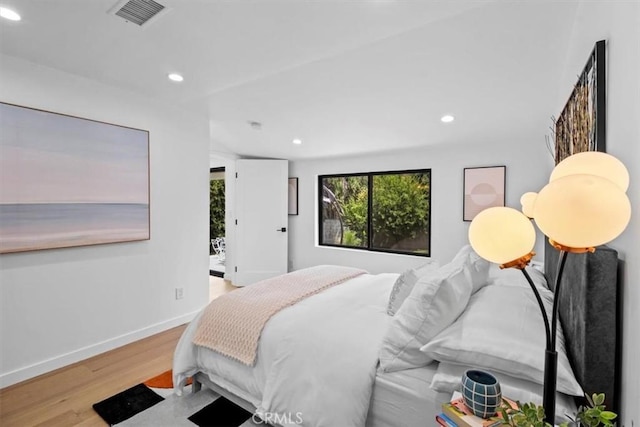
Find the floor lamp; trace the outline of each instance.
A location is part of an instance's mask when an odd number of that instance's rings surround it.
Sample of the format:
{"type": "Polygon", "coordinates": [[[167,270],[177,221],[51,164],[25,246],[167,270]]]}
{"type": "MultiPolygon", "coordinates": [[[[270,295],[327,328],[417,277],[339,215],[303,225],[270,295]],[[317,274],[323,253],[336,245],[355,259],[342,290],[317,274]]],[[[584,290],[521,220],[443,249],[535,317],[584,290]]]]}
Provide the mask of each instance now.
{"type": "Polygon", "coordinates": [[[556,337],[559,296],[565,262],[569,253],[595,252],[595,247],[610,242],[623,232],[631,218],[631,206],[626,193],[629,183],[629,174],[622,162],[609,154],[597,152],[587,152],[573,155],[560,162],[551,173],[549,183],[538,193],[527,193],[521,197],[522,212],[508,207],[495,207],[484,210],[475,217],[469,228],[469,242],[478,255],[491,262],[499,264],[501,268],[517,268],[521,270],[534,293],[542,314],[546,334],[543,397],[543,405],[547,422],[553,423],[555,412],[555,400],[557,369],[556,337]],[[550,320],[538,291],[525,268],[535,254],[534,250],[536,234],[532,219],[543,234],[547,236],[552,246],[559,251],[559,263],[554,289],[554,299],[550,320]]]}

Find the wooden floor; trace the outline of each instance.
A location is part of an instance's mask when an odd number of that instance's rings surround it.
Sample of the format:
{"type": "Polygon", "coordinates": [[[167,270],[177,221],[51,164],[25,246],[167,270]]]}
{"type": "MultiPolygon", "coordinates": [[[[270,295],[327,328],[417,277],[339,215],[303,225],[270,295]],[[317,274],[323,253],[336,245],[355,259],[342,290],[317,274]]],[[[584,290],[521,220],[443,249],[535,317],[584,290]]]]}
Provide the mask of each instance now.
{"type": "Polygon", "coordinates": [[[15,385],[0,390],[0,423],[3,427],[16,426],[104,426],[108,425],[91,409],[93,404],[172,368],[173,350],[185,326],[181,326],[156,335],[15,385]]]}
{"type": "MultiPolygon", "coordinates": [[[[51,427],[58,426],[108,426],[92,409],[93,404],[162,373],[171,368],[174,349],[186,325],[183,325],[153,336],[29,380],[0,390],[0,426],[5,427],[14,426],[18,427],[41,426],[51,427]]],[[[220,280],[210,281],[211,299],[236,288],[227,282],[220,280]]]]}
{"type": "Polygon", "coordinates": [[[218,277],[213,276],[209,276],[209,280],[210,300],[212,300],[221,295],[231,291],[237,288],[228,281],[218,277]]]}

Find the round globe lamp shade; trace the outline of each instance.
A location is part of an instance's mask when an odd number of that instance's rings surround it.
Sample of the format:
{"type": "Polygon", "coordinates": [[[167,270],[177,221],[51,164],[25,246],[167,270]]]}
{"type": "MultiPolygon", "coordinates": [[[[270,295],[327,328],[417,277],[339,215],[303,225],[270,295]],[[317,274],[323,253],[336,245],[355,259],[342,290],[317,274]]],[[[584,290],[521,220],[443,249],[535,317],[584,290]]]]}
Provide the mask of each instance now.
{"type": "Polygon", "coordinates": [[[534,209],[535,201],[537,197],[537,193],[533,192],[527,192],[521,196],[520,202],[522,207],[522,212],[529,218],[534,218],[534,209]]]}
{"type": "Polygon", "coordinates": [[[564,246],[571,248],[589,248],[608,243],[622,233],[630,220],[631,208],[627,195],[615,184],[611,181],[594,175],[570,175],[552,181],[539,192],[535,205],[535,222],[543,233],[551,239],[564,246]]]}
{"type": "Polygon", "coordinates": [[[629,184],[629,174],[624,164],[615,157],[609,154],[601,152],[583,152],[572,155],[566,158],[557,165],[551,173],[549,182],[566,176],[579,174],[596,175],[614,182],[623,192],[627,191],[629,184]]]}
{"type": "Polygon", "coordinates": [[[535,230],[530,220],[518,210],[506,207],[493,207],[482,211],[474,218],[469,228],[469,242],[478,255],[487,260],[499,264],[505,264],[517,260],[526,255],[530,254],[535,244],[535,230]]]}

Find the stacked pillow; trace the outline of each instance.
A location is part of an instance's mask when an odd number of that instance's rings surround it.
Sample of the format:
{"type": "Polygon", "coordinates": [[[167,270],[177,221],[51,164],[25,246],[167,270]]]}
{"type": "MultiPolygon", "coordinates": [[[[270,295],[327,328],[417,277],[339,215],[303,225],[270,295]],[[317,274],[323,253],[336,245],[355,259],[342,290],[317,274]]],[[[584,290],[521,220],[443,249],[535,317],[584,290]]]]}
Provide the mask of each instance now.
{"type": "MultiPolygon", "coordinates": [[[[545,334],[544,325],[538,304],[529,284],[522,273],[516,269],[499,270],[480,258],[469,246],[465,246],[450,263],[440,267],[423,270],[409,291],[402,289],[417,272],[405,272],[398,280],[400,289],[391,295],[389,309],[394,315],[383,341],[379,357],[382,371],[390,372],[424,366],[435,360],[441,362],[430,386],[437,391],[450,393],[459,386],[462,371],[473,368],[488,370],[497,374],[505,383],[505,394],[521,401],[540,401],[544,370],[545,334]]],[[[567,395],[582,396],[583,392],[574,375],[566,354],[563,332],[558,324],[557,337],[558,367],[557,390],[567,395]]],[[[528,267],[528,272],[545,305],[549,313],[553,302],[553,293],[549,290],[543,272],[528,267]]]]}
{"type": "MultiPolygon", "coordinates": [[[[471,367],[487,369],[543,385],[546,334],[541,313],[533,292],[527,287],[512,284],[508,286],[493,284],[484,288],[472,296],[466,309],[458,319],[443,330],[420,349],[429,357],[442,362],[471,367]]],[[[574,375],[566,354],[563,332],[558,324],[556,348],[558,353],[557,390],[568,395],[582,396],[583,392],[574,375]]],[[[553,293],[547,289],[536,286],[548,312],[553,302],[553,293]]]]}
{"type": "Polygon", "coordinates": [[[419,350],[441,331],[450,325],[465,309],[472,294],[487,283],[489,263],[477,256],[470,246],[464,246],[450,263],[429,272],[419,278],[406,298],[399,306],[385,336],[380,353],[380,365],[384,371],[389,372],[423,366],[434,360],[428,354],[419,350]]]}
{"type": "MultiPolygon", "coordinates": [[[[521,271],[515,268],[500,269],[497,264],[492,264],[489,271],[489,279],[488,284],[495,284],[503,286],[515,286],[530,289],[530,286],[521,271]]],[[[549,290],[544,273],[536,268],[528,267],[526,270],[537,289],[549,290]]]]}
{"type": "Polygon", "coordinates": [[[432,259],[431,261],[417,268],[407,270],[401,274],[395,282],[391,292],[387,309],[387,313],[392,316],[397,312],[402,304],[411,292],[419,278],[435,270],[439,267],[439,263],[432,259]]]}

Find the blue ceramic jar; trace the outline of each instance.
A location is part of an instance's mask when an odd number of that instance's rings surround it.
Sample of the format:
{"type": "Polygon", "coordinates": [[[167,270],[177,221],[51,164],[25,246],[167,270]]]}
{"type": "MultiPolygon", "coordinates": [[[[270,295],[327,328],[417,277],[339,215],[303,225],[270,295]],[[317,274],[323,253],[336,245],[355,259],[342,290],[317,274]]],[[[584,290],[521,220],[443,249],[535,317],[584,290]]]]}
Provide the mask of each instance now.
{"type": "Polygon", "coordinates": [[[467,370],[462,377],[462,385],[461,390],[465,404],[477,416],[483,418],[488,418],[495,415],[501,403],[501,391],[499,382],[494,376],[487,372],[479,370],[467,370]]]}

